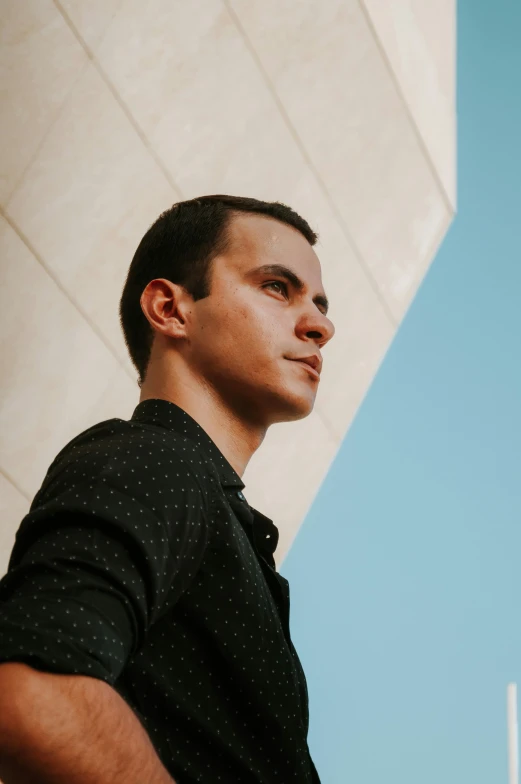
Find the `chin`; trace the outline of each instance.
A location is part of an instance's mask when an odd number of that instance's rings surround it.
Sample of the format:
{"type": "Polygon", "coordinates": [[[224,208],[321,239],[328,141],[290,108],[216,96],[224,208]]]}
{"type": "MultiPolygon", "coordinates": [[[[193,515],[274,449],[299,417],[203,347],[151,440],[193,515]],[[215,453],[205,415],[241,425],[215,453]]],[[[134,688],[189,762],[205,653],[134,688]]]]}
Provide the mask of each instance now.
{"type": "Polygon", "coordinates": [[[314,408],[315,398],[310,397],[297,399],[294,397],[290,399],[286,398],[284,401],[285,405],[280,407],[278,418],[274,421],[281,422],[286,422],[297,421],[305,418],[311,414],[314,408]]]}

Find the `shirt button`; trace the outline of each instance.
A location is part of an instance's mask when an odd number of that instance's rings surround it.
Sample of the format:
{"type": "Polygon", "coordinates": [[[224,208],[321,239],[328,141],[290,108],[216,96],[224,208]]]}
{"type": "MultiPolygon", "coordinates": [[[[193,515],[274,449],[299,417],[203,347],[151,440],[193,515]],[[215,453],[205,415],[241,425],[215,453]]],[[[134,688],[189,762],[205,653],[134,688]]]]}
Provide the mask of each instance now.
{"type": "Polygon", "coordinates": [[[245,501],[246,500],[242,492],[240,491],[238,491],[237,494],[238,498],[243,501],[245,501]]]}

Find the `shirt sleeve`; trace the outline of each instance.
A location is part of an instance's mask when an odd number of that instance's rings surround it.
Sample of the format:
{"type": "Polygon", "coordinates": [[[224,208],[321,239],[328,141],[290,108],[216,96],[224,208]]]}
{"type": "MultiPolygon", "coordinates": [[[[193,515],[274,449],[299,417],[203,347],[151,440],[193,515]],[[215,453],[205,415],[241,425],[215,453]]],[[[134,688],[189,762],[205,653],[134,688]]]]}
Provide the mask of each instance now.
{"type": "MultiPolygon", "coordinates": [[[[65,674],[85,674],[114,684],[129,660],[144,643],[149,627],[180,597],[195,575],[203,557],[208,536],[208,499],[195,475],[175,450],[165,450],[164,444],[148,450],[149,456],[136,472],[131,459],[108,457],[100,469],[85,452],[48,474],[18,530],[7,573],[0,581],[0,662],[20,660],[39,670],[65,674]]],[[[126,454],[132,454],[132,444],[126,454]]]]}

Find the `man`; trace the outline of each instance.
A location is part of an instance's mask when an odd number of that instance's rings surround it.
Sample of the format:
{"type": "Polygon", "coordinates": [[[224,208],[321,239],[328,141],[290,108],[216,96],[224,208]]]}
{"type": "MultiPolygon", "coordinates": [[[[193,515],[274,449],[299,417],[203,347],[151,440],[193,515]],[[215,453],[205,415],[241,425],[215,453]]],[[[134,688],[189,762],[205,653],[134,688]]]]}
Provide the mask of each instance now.
{"type": "Polygon", "coordinates": [[[129,269],[120,304],[121,323],[129,353],[139,375],[140,400],[130,420],[112,419],[95,425],[77,436],[56,456],[17,533],[8,571],[0,583],[0,774],[4,784],[106,784],[227,783],[279,784],[320,782],[307,746],[308,698],[305,677],[289,633],[289,583],[274,568],[278,531],[273,522],[246,503],[241,477],[271,424],[301,419],[312,412],[322,363],[321,350],[334,334],[322,285],[320,263],[313,249],[317,237],[306,222],[286,205],[230,196],[208,196],[176,204],[162,215],[143,237],[129,269]]]}

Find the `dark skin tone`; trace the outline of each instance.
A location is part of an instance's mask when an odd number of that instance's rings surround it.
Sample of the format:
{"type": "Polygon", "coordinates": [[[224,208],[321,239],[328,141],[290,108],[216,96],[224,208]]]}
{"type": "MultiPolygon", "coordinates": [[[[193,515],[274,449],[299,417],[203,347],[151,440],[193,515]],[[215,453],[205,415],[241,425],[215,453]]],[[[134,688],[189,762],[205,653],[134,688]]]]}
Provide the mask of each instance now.
{"type": "Polygon", "coordinates": [[[231,246],[227,252],[213,260],[210,296],[195,303],[183,288],[165,279],[151,280],[141,295],[141,306],[155,333],[148,372],[141,388],[140,400],[159,398],[173,401],[194,418],[208,434],[239,475],[243,474],[251,457],[261,444],[271,424],[303,419],[312,412],[319,383],[300,363],[290,360],[315,354],[321,357],[321,350],[334,335],[334,326],[326,314],[327,302],[322,285],[320,262],[313,249],[302,234],[292,227],[266,216],[242,213],[234,217],[231,227],[231,246]],[[286,280],[282,275],[257,269],[266,265],[284,265],[302,282],[300,286],[286,280]]]}

